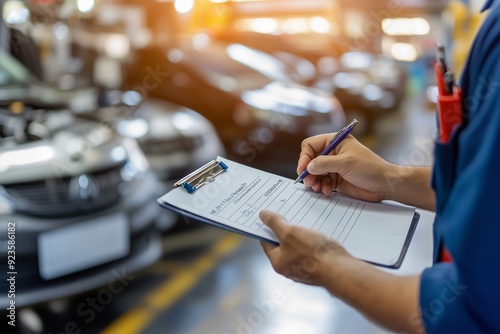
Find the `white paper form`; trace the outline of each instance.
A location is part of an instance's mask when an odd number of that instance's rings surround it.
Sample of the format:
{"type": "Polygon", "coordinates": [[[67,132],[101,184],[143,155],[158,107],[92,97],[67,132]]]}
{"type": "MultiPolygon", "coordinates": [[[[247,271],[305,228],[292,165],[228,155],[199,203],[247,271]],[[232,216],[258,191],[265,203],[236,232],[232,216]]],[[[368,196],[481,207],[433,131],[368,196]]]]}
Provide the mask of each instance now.
{"type": "Polygon", "coordinates": [[[159,199],[160,204],[163,202],[182,210],[267,240],[278,241],[274,233],[259,220],[258,213],[263,209],[278,212],[290,223],[317,230],[339,241],[354,256],[367,261],[389,266],[394,265],[399,259],[412,226],[415,209],[395,204],[365,202],[336,193],[329,197],[310,191],[302,184],[294,184],[293,180],[236,163],[218,156],[218,160],[228,165],[228,170],[216,177],[214,181],[205,185],[192,194],[181,188],[174,189],[159,199]]]}

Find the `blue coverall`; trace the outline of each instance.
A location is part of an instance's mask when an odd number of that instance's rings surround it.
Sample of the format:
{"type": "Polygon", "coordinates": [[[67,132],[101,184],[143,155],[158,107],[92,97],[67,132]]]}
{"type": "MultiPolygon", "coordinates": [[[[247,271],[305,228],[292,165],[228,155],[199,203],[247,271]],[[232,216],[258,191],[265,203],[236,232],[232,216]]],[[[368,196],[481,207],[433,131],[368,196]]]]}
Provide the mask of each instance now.
{"type": "Polygon", "coordinates": [[[461,81],[463,96],[462,106],[466,115],[464,124],[455,130],[448,144],[437,142],[435,148],[435,162],[433,172],[433,186],[436,193],[436,218],[434,226],[436,255],[440,244],[444,245],[451,255],[453,262],[437,263],[423,272],[420,287],[420,304],[423,320],[427,333],[500,333],[500,58],[500,0],[488,0],[484,9],[490,11],[475,39],[461,81]]]}

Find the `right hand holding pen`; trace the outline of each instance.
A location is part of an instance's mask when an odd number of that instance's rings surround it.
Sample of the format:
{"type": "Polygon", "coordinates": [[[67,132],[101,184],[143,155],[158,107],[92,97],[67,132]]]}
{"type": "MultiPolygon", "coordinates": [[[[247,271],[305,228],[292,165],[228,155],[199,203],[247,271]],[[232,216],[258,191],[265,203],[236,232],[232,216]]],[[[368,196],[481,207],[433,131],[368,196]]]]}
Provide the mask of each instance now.
{"type": "Polygon", "coordinates": [[[322,192],[328,197],[334,189],[341,193],[364,200],[374,202],[379,202],[384,199],[389,186],[388,175],[394,166],[383,159],[362,144],[351,135],[345,138],[334,150],[330,155],[318,156],[329,143],[333,134],[326,134],[307,138],[302,142],[301,151],[298,163],[297,172],[299,173],[306,168],[310,174],[303,181],[306,186],[317,192],[322,192]]]}

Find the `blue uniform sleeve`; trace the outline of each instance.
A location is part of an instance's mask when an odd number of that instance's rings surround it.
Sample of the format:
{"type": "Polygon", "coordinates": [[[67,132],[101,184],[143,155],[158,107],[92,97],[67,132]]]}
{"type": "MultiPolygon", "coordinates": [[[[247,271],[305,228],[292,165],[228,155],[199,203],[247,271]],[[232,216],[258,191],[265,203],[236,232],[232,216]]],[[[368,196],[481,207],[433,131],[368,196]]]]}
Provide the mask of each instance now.
{"type": "Polygon", "coordinates": [[[439,216],[439,222],[443,237],[444,244],[451,254],[454,262],[437,264],[423,272],[420,287],[420,303],[423,322],[428,333],[500,333],[500,199],[500,112],[500,13],[499,6],[494,6],[477,37],[465,70],[462,84],[464,91],[464,105],[470,114],[469,123],[464,129],[458,140],[458,159],[456,167],[457,175],[446,204],[439,216]]]}

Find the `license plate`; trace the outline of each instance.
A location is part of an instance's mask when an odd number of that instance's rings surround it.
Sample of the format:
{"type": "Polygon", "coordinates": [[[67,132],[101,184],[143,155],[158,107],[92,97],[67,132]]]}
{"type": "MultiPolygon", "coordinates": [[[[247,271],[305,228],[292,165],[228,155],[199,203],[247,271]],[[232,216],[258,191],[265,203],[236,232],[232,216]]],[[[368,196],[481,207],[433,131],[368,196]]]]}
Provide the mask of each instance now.
{"type": "Polygon", "coordinates": [[[38,239],[38,252],[39,270],[41,277],[47,280],[52,279],[86,269],[121,258],[129,253],[130,243],[130,234],[127,216],[123,213],[115,213],[54,230],[39,234],[38,239]]]}

